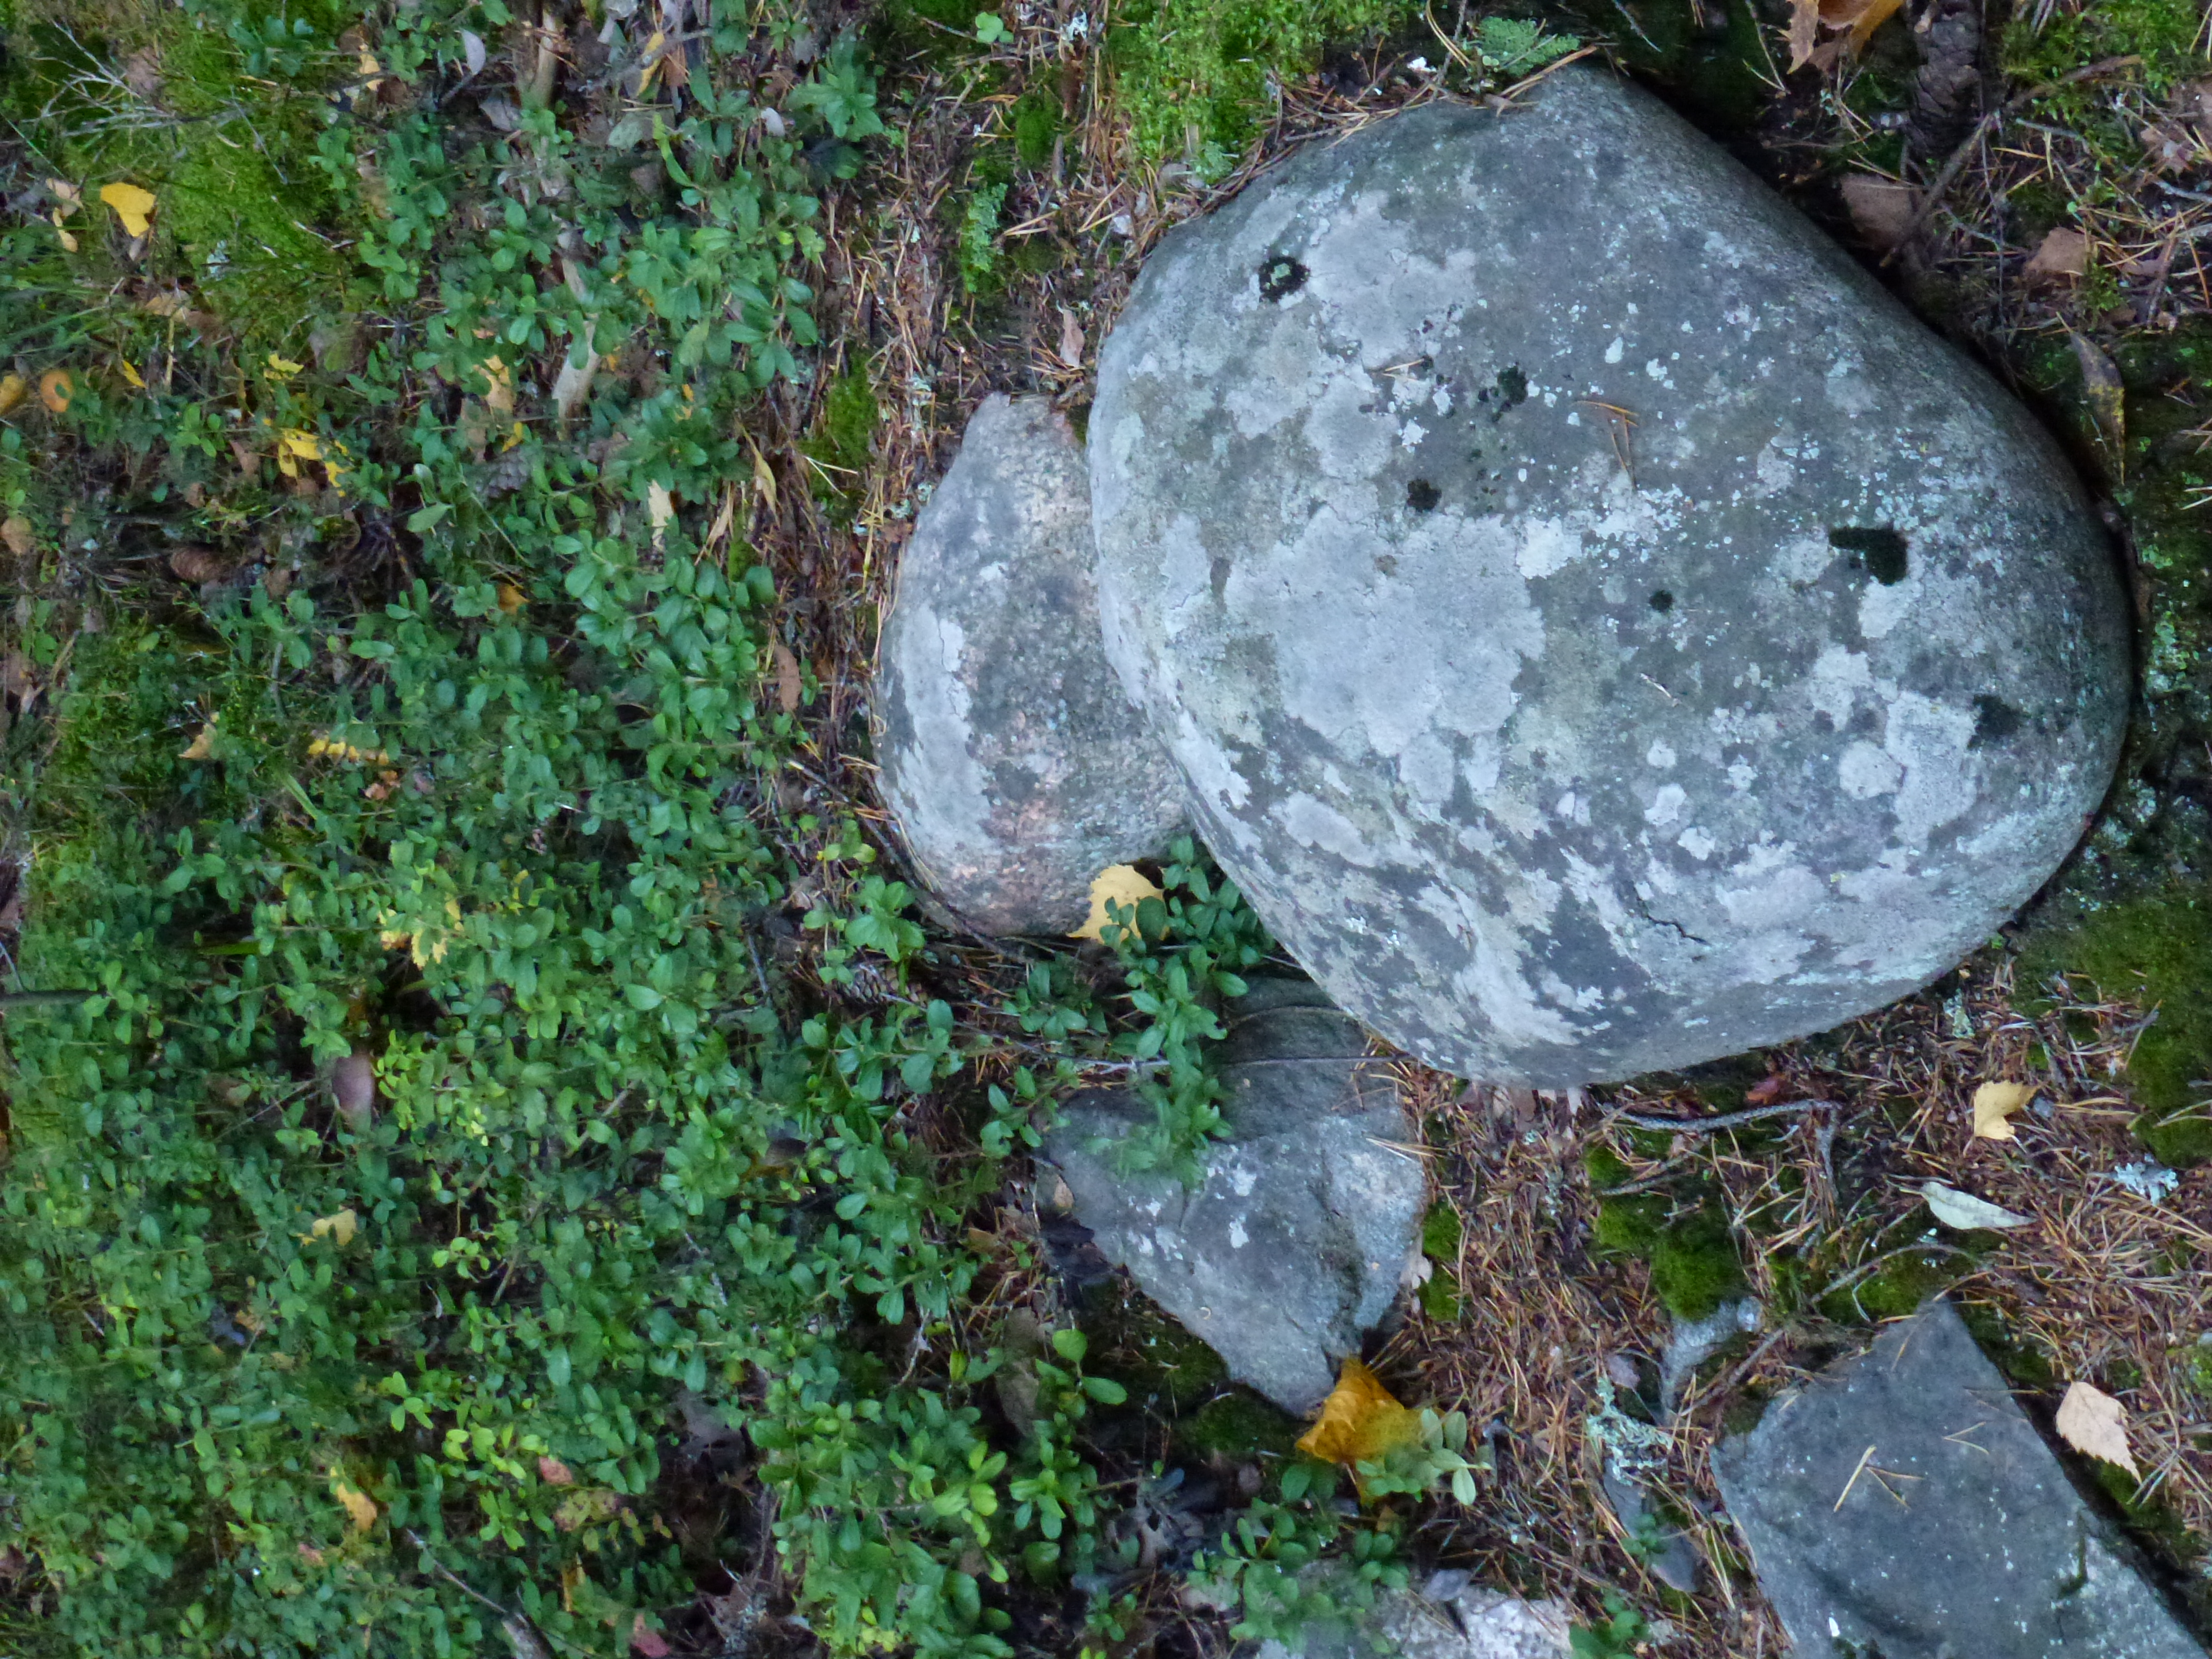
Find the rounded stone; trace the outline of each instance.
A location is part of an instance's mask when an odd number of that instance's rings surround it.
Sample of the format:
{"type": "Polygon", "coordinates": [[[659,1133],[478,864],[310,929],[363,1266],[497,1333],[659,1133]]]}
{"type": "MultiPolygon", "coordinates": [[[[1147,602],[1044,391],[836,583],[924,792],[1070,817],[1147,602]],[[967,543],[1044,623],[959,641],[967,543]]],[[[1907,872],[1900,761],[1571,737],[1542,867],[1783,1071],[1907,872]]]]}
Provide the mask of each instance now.
{"type": "Polygon", "coordinates": [[[1343,1007],[1423,1060],[1467,1076],[1557,1086],[1683,1066],[1827,1028],[1906,994],[1948,969],[2036,890],[2076,841],[2112,775],[2129,692],[2125,612],[2110,550],[2061,454],[2022,408],[1747,173],[1647,94],[1601,72],[1567,70],[1510,112],[1432,104],[1308,150],[1162,243],[1103,349],[1089,443],[1106,651],[1176,762],[1202,834],[1273,931],[1343,1007]]]}
{"type": "Polygon", "coordinates": [[[1066,934],[1085,920],[1091,882],[1103,867],[1155,853],[1171,841],[1184,819],[1174,772],[1105,660],[1099,635],[1085,456],[1066,420],[1044,399],[991,396],[971,417],[957,458],[921,513],[900,563],[896,596],[879,643],[875,696],[883,796],[902,830],[915,870],[947,908],[981,933],[1066,934]]]}

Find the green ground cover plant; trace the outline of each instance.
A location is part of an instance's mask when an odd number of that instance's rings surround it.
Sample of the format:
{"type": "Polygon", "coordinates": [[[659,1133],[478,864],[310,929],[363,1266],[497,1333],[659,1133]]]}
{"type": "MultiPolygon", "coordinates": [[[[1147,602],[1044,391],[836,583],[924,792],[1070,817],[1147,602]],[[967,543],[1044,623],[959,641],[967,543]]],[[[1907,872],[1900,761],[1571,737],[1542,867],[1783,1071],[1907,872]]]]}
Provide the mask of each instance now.
{"type": "MultiPolygon", "coordinates": [[[[0,249],[0,311],[17,368],[0,461],[15,606],[11,683],[44,690],[5,735],[9,810],[31,873],[5,1023],[6,1164],[0,1176],[0,1518],[25,1551],[0,1613],[11,1651],[125,1655],[659,1652],[730,1536],[779,1551],[802,1618],[828,1651],[1004,1655],[1013,1607],[1085,1606],[1067,1586],[1121,1544],[1084,1422],[1124,1402],[1072,1328],[1052,1334],[1034,1425],[1017,1434],[988,1405],[1005,1353],[972,1304],[997,1258],[966,1225],[1085,1060],[1120,1054],[1152,1070],[1161,1126],[1139,1155],[1188,1167],[1216,1122],[1202,1060],[1214,1002],[1267,946],[1243,901],[1185,848],[1157,914],[1124,916],[1126,983],[1102,1002],[1066,957],[1008,987],[993,1031],[934,992],[928,941],[857,821],[787,804],[806,709],[781,707],[778,584],[730,522],[728,483],[754,475],[748,410],[819,372],[810,286],[823,196],[884,132],[868,69],[846,40],[815,48],[770,122],[757,81],[807,27],[796,10],[714,8],[680,75],[646,27],[446,0],[377,14],[214,0],[163,9],[119,3],[102,13],[9,17],[9,186],[39,204],[0,249]],[[712,1457],[734,1431],[750,1449],[761,1514],[732,1499],[712,1457]],[[612,100],[577,91],[584,38],[612,100]]],[[[865,458],[876,398],[857,363],[831,386],[812,457],[835,503],[865,458]]],[[[1329,1506],[1325,1481],[1255,1524],[1332,1540],[1383,1537],[1329,1506]]]]}

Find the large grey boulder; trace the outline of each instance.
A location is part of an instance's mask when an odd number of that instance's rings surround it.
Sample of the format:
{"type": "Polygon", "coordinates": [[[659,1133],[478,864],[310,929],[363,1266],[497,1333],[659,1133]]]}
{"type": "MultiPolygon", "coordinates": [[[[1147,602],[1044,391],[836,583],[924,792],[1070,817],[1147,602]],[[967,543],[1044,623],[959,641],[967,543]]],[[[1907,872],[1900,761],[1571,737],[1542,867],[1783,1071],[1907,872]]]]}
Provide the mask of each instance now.
{"type": "Polygon", "coordinates": [[[1881,1659],[2203,1659],[2204,1653],[2130,1563],[2130,1552],[2087,1505],[1948,1302],[1937,1300],[1911,1318],[1885,1328],[1869,1352],[1832,1366],[1807,1387],[1777,1399],[1751,1432],[1724,1443],[1713,1455],[1713,1470],[1731,1515],[1750,1545],[1760,1583],[1800,1656],[1881,1655],[1881,1659]]]}
{"type": "Polygon", "coordinates": [[[1273,931],[1339,1003],[1386,1037],[1443,1068],[1498,1081],[1568,1085],[1686,1065],[1825,1028],[1896,999],[1949,969],[2043,882],[2075,842],[2112,773],[2129,690],[2125,612],[2107,548],[2063,458],[2021,407],[1729,158],[1646,94],[1600,71],[1562,70],[1510,112],[1431,104],[1309,149],[1161,244],[1103,349],[1089,440],[1106,649],[1182,770],[1203,837],[1273,931]]]}
{"type": "Polygon", "coordinates": [[[1222,1110],[1229,1137],[1213,1148],[1204,1184],[1192,1191],[1165,1174],[1121,1175],[1114,1164],[1114,1144],[1149,1117],[1150,1107],[1127,1091],[1085,1091],[1070,1099],[1044,1149],[1072,1193],[1073,1213],[1108,1259],[1126,1268],[1146,1295],[1222,1356],[1231,1375],[1296,1414],[1312,1412],[1332,1389],[1340,1362],[1390,1307],[1418,1240],[1426,1185],[1419,1159],[1392,1147],[1412,1134],[1396,1085],[1382,1066],[1364,1060],[1364,1034],[1306,981],[1261,979],[1224,1012],[1228,1034],[1214,1057],[1229,1093],[1222,1110]]]}
{"type": "Polygon", "coordinates": [[[902,827],[915,868],[942,902],[979,931],[994,933],[1068,933],[1086,919],[1090,884],[1101,869],[1160,850],[1183,820],[1174,772],[1104,660],[1099,636],[1085,458],[1065,419],[1044,399],[992,396],[972,416],[957,457],[921,514],[902,558],[895,604],[883,629],[877,673],[878,754],[885,800],[902,827]]]}

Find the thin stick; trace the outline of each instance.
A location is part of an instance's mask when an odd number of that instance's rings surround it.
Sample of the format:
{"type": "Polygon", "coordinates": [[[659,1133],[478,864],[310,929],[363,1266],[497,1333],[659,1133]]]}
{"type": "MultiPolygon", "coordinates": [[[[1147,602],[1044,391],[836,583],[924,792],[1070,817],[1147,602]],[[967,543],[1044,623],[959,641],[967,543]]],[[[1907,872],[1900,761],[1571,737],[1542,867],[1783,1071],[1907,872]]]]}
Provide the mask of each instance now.
{"type": "Polygon", "coordinates": [[[1832,1513],[1839,1511],[1856,1480],[1867,1467],[1876,1449],[1876,1445],[1869,1444],[1863,1453],[1850,1476],[1832,1510],[1832,1513]]]}
{"type": "Polygon", "coordinates": [[[1839,1103],[1825,1099],[1812,1099],[1752,1108],[1704,1118],[1676,1119],[1623,1110],[1613,1112],[1604,1121],[1607,1123],[1619,1122],[1643,1129],[1692,1133],[1707,1133],[1778,1115],[1818,1109],[1839,1109],[1839,1103]]]}

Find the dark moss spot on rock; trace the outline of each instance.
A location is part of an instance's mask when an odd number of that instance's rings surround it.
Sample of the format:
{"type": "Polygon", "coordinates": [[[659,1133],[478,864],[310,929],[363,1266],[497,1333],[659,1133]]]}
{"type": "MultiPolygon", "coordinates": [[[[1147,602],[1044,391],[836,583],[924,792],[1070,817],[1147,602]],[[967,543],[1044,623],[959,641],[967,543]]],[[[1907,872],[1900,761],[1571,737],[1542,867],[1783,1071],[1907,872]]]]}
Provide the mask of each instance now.
{"type": "Polygon", "coordinates": [[[1407,489],[1407,504],[1412,510],[1425,513],[1433,511],[1441,502],[1441,492],[1437,485],[1425,478],[1415,478],[1409,483],[1407,489]]]}
{"type": "Polygon", "coordinates": [[[1182,1450],[1203,1459],[1240,1462],[1259,1455],[1286,1459],[1294,1454],[1301,1427],[1295,1419],[1255,1393],[1237,1388],[1211,1401],[1176,1426],[1176,1439],[1182,1450]]]}
{"type": "Polygon", "coordinates": [[[1310,275],[1308,269],[1301,261],[1285,256],[1276,256],[1264,262],[1259,271],[1260,294],[1264,300],[1278,303],[1303,289],[1310,275]]]}
{"type": "Polygon", "coordinates": [[[1908,546],[1905,538],[1892,526],[1858,527],[1832,527],[1827,534],[1831,546],[1850,553],[1881,584],[1892,586],[1902,580],[1908,571],[1908,546]]]}
{"type": "Polygon", "coordinates": [[[1651,593],[1649,603],[1653,611],[1662,614],[1671,611],[1674,604],[1674,597],[1669,590],[1661,589],[1651,593]]]}
{"type": "Polygon", "coordinates": [[[1970,749],[1978,749],[1990,744],[2000,743],[2017,733],[2021,726],[2023,717],[2021,712],[1994,695],[1984,694],[1975,697],[1973,703],[1976,716],[1974,730],[1968,745],[1970,749]]]}

